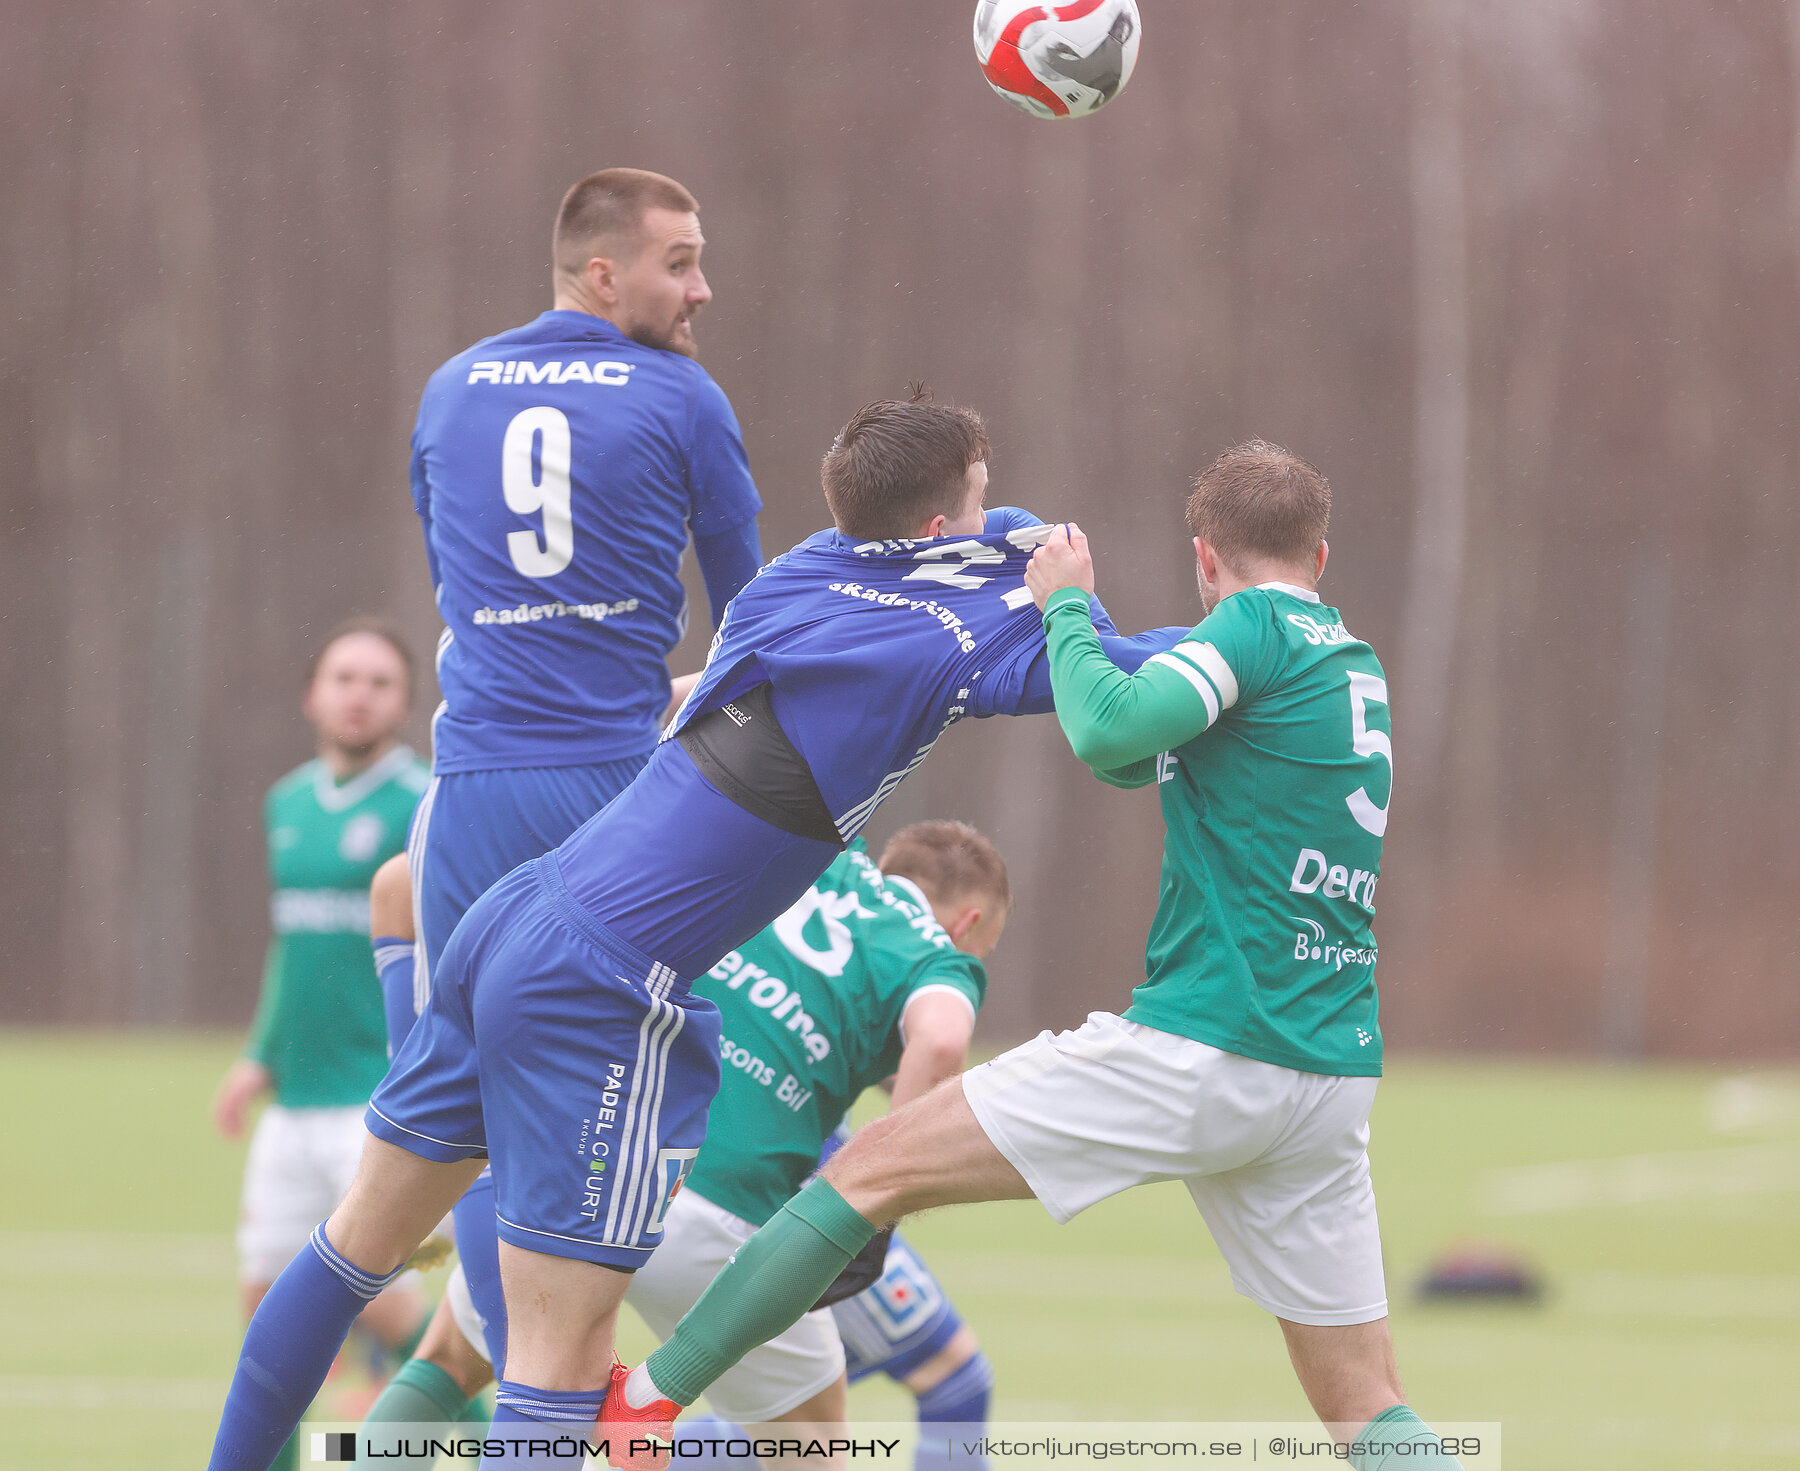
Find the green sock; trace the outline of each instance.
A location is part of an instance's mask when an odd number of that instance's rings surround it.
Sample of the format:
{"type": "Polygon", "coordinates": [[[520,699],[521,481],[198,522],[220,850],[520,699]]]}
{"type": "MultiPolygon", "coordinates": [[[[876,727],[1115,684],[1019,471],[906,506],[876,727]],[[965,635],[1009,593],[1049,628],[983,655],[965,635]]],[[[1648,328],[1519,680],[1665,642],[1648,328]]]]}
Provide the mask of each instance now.
{"type": "Polygon", "coordinates": [[[1373,1447],[1359,1454],[1353,1453],[1350,1460],[1356,1471],[1397,1471],[1403,1467],[1410,1471],[1426,1466],[1442,1471],[1462,1467],[1454,1455],[1424,1455],[1413,1453],[1407,1448],[1437,1447],[1440,1439],[1405,1403],[1392,1406],[1374,1418],[1358,1435],[1353,1443],[1373,1447]]]}
{"type": "Polygon", "coordinates": [[[298,1446],[301,1430],[297,1429],[284,1444],[270,1465],[269,1471],[297,1471],[298,1463],[298,1446]]]}
{"type": "MultiPolygon", "coordinates": [[[[381,1424],[438,1424],[458,1421],[471,1402],[450,1375],[428,1360],[411,1359],[393,1376],[365,1417],[365,1428],[381,1424]]],[[[399,1455],[404,1445],[416,1443],[416,1436],[396,1437],[390,1444],[371,1440],[371,1449],[380,1449],[384,1464],[400,1471],[430,1471],[437,1459],[435,1452],[418,1455],[399,1455]]]]}
{"type": "Polygon", "coordinates": [[[492,1393],[486,1389],[469,1399],[460,1415],[456,1417],[459,1423],[475,1426],[487,1427],[491,1422],[493,1417],[492,1393]]]}
{"type": "Polygon", "coordinates": [[[669,1337],[644,1363],[657,1392],[683,1406],[691,1405],[710,1383],[752,1349],[783,1332],[809,1310],[830,1283],[873,1236],[877,1228],[849,1206],[830,1184],[820,1177],[800,1192],[738,1250],[669,1337]]]}

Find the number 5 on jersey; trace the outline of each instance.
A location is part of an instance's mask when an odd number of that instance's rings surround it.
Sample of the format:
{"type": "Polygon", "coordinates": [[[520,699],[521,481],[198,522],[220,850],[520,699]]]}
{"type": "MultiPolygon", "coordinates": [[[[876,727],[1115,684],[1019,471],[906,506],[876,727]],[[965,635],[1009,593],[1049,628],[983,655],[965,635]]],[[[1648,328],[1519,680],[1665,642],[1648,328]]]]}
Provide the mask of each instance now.
{"type": "Polygon", "coordinates": [[[1387,804],[1377,807],[1364,787],[1360,787],[1344,800],[1358,825],[1377,837],[1384,836],[1390,807],[1393,765],[1391,739],[1385,731],[1370,728],[1367,722],[1367,704],[1372,702],[1387,706],[1388,691],[1385,679],[1359,671],[1348,671],[1353,749],[1360,757],[1385,759],[1389,769],[1389,798],[1387,804]]]}
{"type": "Polygon", "coordinates": [[[507,508],[522,516],[542,512],[542,536],[531,530],[512,531],[506,538],[511,561],[520,574],[537,579],[552,577],[570,566],[574,548],[570,474],[572,437],[567,417],[555,407],[543,406],[524,410],[510,421],[502,445],[502,486],[507,508]]]}

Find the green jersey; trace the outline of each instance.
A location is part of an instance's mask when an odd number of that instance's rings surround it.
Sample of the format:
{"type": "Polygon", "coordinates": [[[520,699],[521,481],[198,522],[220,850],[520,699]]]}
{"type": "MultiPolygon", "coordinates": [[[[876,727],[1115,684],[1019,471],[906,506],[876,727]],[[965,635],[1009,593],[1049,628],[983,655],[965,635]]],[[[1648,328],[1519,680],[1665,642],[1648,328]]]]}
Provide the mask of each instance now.
{"type": "Polygon", "coordinates": [[[722,1083],[709,1111],[707,1135],[685,1187],[757,1226],[769,1220],[817,1166],[823,1145],[860,1093],[895,1072],[902,1051],[901,1020],[909,1003],[924,992],[949,990],[979,1010],[987,979],[982,961],[956,950],[919,889],[905,878],[882,876],[859,839],[831,865],[800,900],[750,941],[718,962],[692,989],[716,1003],[721,1013],[722,1083]]]}
{"type": "Polygon", "coordinates": [[[1159,782],[1166,832],[1159,905],[1147,943],[1145,982],[1137,988],[1125,1018],[1269,1063],[1328,1075],[1377,1076],[1381,1071],[1372,922],[1392,775],[1387,685],[1373,650],[1348,632],[1337,612],[1303,589],[1273,582],[1226,597],[1184,640],[1128,676],[1106,660],[1090,621],[1086,593],[1066,588],[1053,595],[1045,612],[1058,715],[1077,753],[1104,781],[1127,787],[1159,782]]]}
{"type": "Polygon", "coordinates": [[[369,886],[377,867],[404,847],[413,811],[428,780],[428,769],[409,748],[399,747],[340,785],[321,761],[308,762],[274,784],[265,800],[273,937],[267,954],[260,1001],[245,1055],[271,1070],[275,1102],[287,1107],[347,1106],[366,1102],[386,1071],[388,1059],[382,998],[370,948],[369,886]]]}

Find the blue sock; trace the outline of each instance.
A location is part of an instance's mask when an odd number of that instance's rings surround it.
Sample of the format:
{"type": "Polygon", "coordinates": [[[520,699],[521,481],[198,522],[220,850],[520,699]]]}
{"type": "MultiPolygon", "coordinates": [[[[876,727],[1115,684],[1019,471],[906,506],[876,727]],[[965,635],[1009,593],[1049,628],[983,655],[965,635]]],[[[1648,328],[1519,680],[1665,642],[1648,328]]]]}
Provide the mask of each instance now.
{"type": "MultiPolygon", "coordinates": [[[[989,1411],[993,1381],[992,1365],[984,1353],[978,1350],[973,1357],[939,1383],[917,1397],[918,1418],[922,1425],[933,1422],[985,1426],[989,1411]]],[[[929,1437],[922,1437],[914,1460],[915,1471],[946,1471],[950,1464],[942,1449],[931,1445],[929,1437]]],[[[962,1455],[955,1460],[958,1471],[985,1471],[987,1464],[985,1457],[962,1455]]]]}
{"type": "Polygon", "coordinates": [[[993,1381],[992,1365],[984,1353],[978,1350],[969,1360],[936,1385],[917,1397],[918,1418],[922,1422],[953,1422],[983,1425],[988,1417],[993,1381]]]}
{"type": "Polygon", "coordinates": [[[483,1455],[481,1468],[541,1463],[566,1467],[580,1464],[580,1455],[564,1444],[559,1455],[552,1442],[597,1442],[600,1436],[594,1425],[606,1396],[605,1388],[588,1391],[551,1391],[504,1379],[499,1382],[493,1419],[488,1439],[515,1442],[495,1456],[483,1455]]]}
{"type": "Polygon", "coordinates": [[[352,1265],[331,1247],[321,1225],[268,1291],[248,1327],[211,1456],[208,1471],[266,1471],[316,1395],[357,1316],[402,1270],[378,1278],[352,1265]]]}

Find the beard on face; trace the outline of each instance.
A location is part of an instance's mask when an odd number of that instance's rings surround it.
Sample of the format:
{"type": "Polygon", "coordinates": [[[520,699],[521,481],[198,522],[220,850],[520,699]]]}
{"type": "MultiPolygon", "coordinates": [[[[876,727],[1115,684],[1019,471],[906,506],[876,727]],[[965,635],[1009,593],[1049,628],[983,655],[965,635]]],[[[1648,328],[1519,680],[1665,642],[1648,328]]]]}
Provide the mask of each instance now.
{"type": "Polygon", "coordinates": [[[697,346],[692,334],[692,322],[688,320],[688,336],[681,338],[676,336],[676,328],[660,331],[646,325],[635,325],[627,331],[626,335],[640,344],[655,349],[677,353],[697,360],[698,355],[697,346]]]}
{"type": "Polygon", "coordinates": [[[353,761],[366,760],[377,751],[386,737],[352,738],[336,737],[329,742],[339,753],[353,761]]]}

